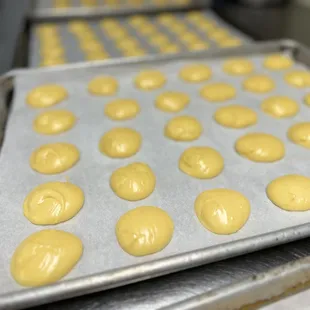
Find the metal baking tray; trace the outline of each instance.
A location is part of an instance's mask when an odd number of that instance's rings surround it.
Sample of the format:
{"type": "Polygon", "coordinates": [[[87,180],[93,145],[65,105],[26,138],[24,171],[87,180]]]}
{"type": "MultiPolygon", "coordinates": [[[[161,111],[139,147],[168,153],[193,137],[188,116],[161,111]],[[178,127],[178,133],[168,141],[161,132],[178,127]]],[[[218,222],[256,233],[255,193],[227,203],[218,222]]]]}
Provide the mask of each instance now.
{"type": "MultiPolygon", "coordinates": [[[[53,24],[56,28],[65,53],[67,63],[83,61],[87,61],[87,51],[83,52],[80,46],[78,38],[75,34],[70,31],[70,22],[62,22],[53,24]]],[[[118,39],[112,37],[107,30],[101,26],[101,22],[106,20],[96,19],[86,22],[89,28],[107,54],[109,58],[118,57],[126,57],[126,48],[119,47],[118,42],[123,43],[123,37],[118,39]]],[[[120,26],[128,33],[129,37],[134,38],[140,48],[147,54],[156,54],[161,53],[161,46],[152,42],[155,32],[148,34],[141,33],[141,29],[133,26],[131,23],[131,17],[121,17],[108,20],[115,22],[120,26]]],[[[189,14],[196,13],[197,11],[191,11],[187,12],[181,12],[173,14],[177,22],[183,26],[187,34],[197,37],[200,41],[205,42],[209,45],[209,50],[221,48],[220,44],[221,40],[212,37],[212,32],[203,31],[202,27],[199,23],[191,21],[189,14]]],[[[242,45],[252,41],[252,39],[227,23],[210,10],[198,11],[212,27],[210,30],[225,31],[230,38],[236,38],[240,40],[242,45]]],[[[169,27],[169,25],[160,23],[161,14],[156,14],[152,15],[144,15],[148,23],[154,26],[156,30],[156,34],[164,34],[171,44],[176,44],[179,48],[179,52],[184,52],[189,51],[189,46],[182,37],[182,33],[175,33],[169,27]]],[[[42,58],[40,54],[40,47],[41,43],[38,34],[38,28],[45,25],[40,23],[32,26],[30,34],[29,49],[29,67],[35,67],[40,66],[42,58]]]]}
{"type": "MultiPolygon", "coordinates": [[[[265,97],[244,93],[241,88],[242,78],[233,78],[222,74],[221,65],[225,57],[245,56],[253,60],[257,72],[267,72],[262,66],[262,60],[266,54],[278,52],[287,53],[297,61],[296,67],[301,68],[310,65],[310,53],[304,46],[292,41],[278,41],[225,50],[181,54],[177,56],[150,56],[140,59],[118,59],[100,63],[83,63],[42,70],[38,69],[13,71],[4,78],[6,85],[13,84],[14,96],[0,157],[2,188],[0,207],[4,215],[0,218],[1,240],[11,240],[3,245],[0,255],[0,282],[1,286],[0,309],[22,308],[119,286],[197,266],[310,236],[310,213],[287,213],[272,205],[265,195],[265,186],[278,175],[301,171],[304,175],[308,170],[308,151],[289,143],[285,137],[286,131],[292,120],[273,121],[258,111],[260,123],[248,130],[233,131],[221,128],[211,118],[218,105],[208,104],[197,95],[201,86],[185,84],[174,78],[184,64],[200,61],[210,65],[214,73],[213,81],[228,81],[237,88],[238,97],[230,102],[243,102],[258,110],[258,102],[265,97]],[[41,228],[31,224],[23,217],[21,207],[23,199],[34,186],[52,180],[62,180],[67,177],[84,190],[86,197],[84,208],[75,218],[56,227],[75,233],[81,237],[85,248],[83,258],[76,267],[64,280],[49,286],[29,289],[20,288],[10,277],[8,270],[10,257],[15,248],[25,237],[41,228]],[[119,161],[106,158],[100,154],[97,144],[104,131],[119,124],[113,123],[103,117],[103,105],[110,99],[94,98],[88,95],[86,86],[89,79],[102,73],[118,77],[121,86],[119,96],[137,98],[142,107],[141,115],[137,119],[120,124],[140,130],[145,140],[143,150],[131,159],[119,161]],[[176,229],[172,241],[162,252],[142,258],[130,257],[118,247],[114,234],[114,227],[117,220],[127,210],[140,205],[157,205],[168,211],[175,223],[176,229]],[[252,214],[245,227],[236,234],[227,236],[214,235],[203,228],[195,217],[193,207],[195,197],[204,190],[216,187],[227,187],[241,191],[251,200],[252,214]],[[25,94],[36,85],[49,82],[56,82],[65,86],[69,92],[69,99],[60,106],[73,110],[80,120],[78,125],[69,132],[57,137],[45,137],[36,135],[30,127],[36,112],[25,107],[25,94]],[[155,110],[153,103],[155,96],[165,89],[181,89],[192,96],[192,102],[184,113],[196,116],[204,124],[205,134],[196,142],[180,144],[169,141],[163,137],[162,130],[170,116],[155,110]],[[157,174],[157,187],[153,195],[139,203],[121,201],[111,192],[108,182],[110,173],[118,167],[139,160],[148,162],[157,174]],[[58,176],[43,176],[32,172],[27,162],[32,150],[40,145],[55,141],[72,142],[78,146],[82,154],[82,161],[69,171],[58,176]],[[287,151],[286,159],[272,165],[251,163],[234,153],[233,145],[237,137],[248,131],[267,130],[285,140],[287,151]],[[222,153],[227,167],[220,176],[206,182],[190,178],[177,170],[177,162],[182,150],[192,145],[207,145],[215,147],[222,153]],[[164,89],[149,93],[142,93],[133,87],[131,81],[138,71],[150,67],[159,69],[167,75],[169,81],[164,89]],[[162,145],[161,149],[154,150],[154,145],[162,145]]],[[[277,88],[273,93],[287,94],[301,102],[306,91],[291,89],[283,82],[282,72],[269,73],[277,81],[277,88]]],[[[308,119],[309,110],[301,103],[299,115],[293,121],[308,119]]]]}
{"type": "Polygon", "coordinates": [[[240,280],[223,287],[208,292],[175,304],[160,308],[162,310],[202,310],[206,309],[227,310],[250,309],[260,309],[262,306],[267,305],[289,296],[300,292],[310,287],[310,257],[306,257],[270,270],[255,275],[240,281],[240,280]]]}
{"type": "Polygon", "coordinates": [[[97,0],[91,1],[73,0],[69,0],[67,7],[61,8],[55,8],[55,0],[34,0],[32,6],[32,11],[29,15],[29,18],[34,21],[42,21],[67,19],[76,18],[85,18],[109,16],[117,16],[127,14],[166,12],[178,10],[184,10],[202,8],[207,8],[211,6],[212,0],[134,0],[97,0]],[[86,3],[90,1],[90,5],[86,3]]]}

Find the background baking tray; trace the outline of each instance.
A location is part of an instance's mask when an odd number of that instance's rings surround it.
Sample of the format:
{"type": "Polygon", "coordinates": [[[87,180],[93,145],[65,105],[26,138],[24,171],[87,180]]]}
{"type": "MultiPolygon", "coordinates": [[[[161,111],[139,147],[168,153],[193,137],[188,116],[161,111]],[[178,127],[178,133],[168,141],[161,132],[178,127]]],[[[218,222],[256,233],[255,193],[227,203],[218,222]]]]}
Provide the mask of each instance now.
{"type": "Polygon", "coordinates": [[[29,17],[32,20],[48,20],[68,18],[87,18],[97,16],[104,16],[140,13],[144,13],[165,12],[177,10],[184,10],[198,8],[207,8],[211,6],[212,0],[35,0],[32,5],[33,9],[29,17]]]}
{"type": "Polygon", "coordinates": [[[3,245],[0,255],[0,277],[2,292],[0,299],[0,308],[24,307],[114,287],[196,266],[302,238],[310,235],[310,213],[287,213],[274,206],[265,196],[265,186],[278,175],[292,172],[308,174],[308,151],[290,143],[286,138],[287,127],[294,121],[308,119],[309,109],[301,103],[299,115],[291,120],[276,121],[261,113],[258,109],[258,104],[266,95],[256,95],[245,93],[241,87],[242,78],[226,76],[221,68],[224,57],[246,56],[253,60],[258,73],[269,73],[277,81],[277,87],[272,94],[286,94],[302,103],[305,91],[293,89],[284,84],[282,72],[269,72],[261,66],[264,55],[281,51],[289,53],[299,62],[294,67],[301,68],[309,64],[309,50],[289,40],[227,50],[186,54],[175,56],[155,56],[132,60],[118,60],[102,63],[69,65],[49,70],[29,70],[13,72],[15,94],[0,158],[1,171],[0,184],[2,191],[0,205],[4,215],[0,218],[1,240],[11,240],[3,245]],[[38,184],[52,180],[65,180],[66,176],[85,191],[86,199],[84,208],[75,218],[56,227],[75,233],[82,238],[85,248],[84,256],[74,270],[62,281],[53,285],[31,289],[22,289],[10,278],[8,268],[11,255],[18,243],[28,235],[42,228],[29,224],[22,214],[22,201],[30,190],[38,184]],[[121,161],[108,159],[100,154],[97,144],[103,132],[116,125],[107,119],[103,122],[103,106],[109,99],[93,98],[87,93],[86,86],[89,79],[103,73],[117,77],[121,85],[119,96],[137,98],[142,107],[141,115],[137,119],[126,122],[126,126],[133,127],[142,132],[144,140],[143,148],[135,157],[121,161]],[[175,234],[170,244],[161,253],[141,258],[130,257],[118,247],[114,234],[114,225],[121,214],[138,205],[157,205],[168,211],[175,223],[175,234]],[[197,95],[201,85],[188,85],[174,78],[182,65],[198,61],[209,63],[213,70],[213,81],[228,81],[237,88],[237,98],[228,102],[244,102],[258,111],[260,120],[254,128],[237,131],[222,128],[211,119],[218,105],[208,104],[197,95]],[[174,143],[164,138],[162,132],[165,124],[171,116],[155,110],[153,103],[155,96],[163,90],[143,94],[132,86],[132,79],[139,70],[150,67],[158,68],[168,76],[168,82],[164,89],[180,89],[192,96],[192,101],[184,114],[195,115],[204,124],[205,134],[197,141],[190,143],[174,143]],[[195,197],[204,190],[215,187],[227,187],[241,191],[251,200],[252,214],[244,228],[236,234],[227,236],[214,235],[203,228],[195,217],[193,207],[195,197]],[[78,125],[69,132],[57,137],[37,136],[30,127],[36,113],[25,106],[25,97],[28,91],[40,83],[56,82],[65,86],[69,92],[69,99],[60,106],[73,110],[79,119],[78,125]],[[139,160],[148,162],[157,175],[157,187],[153,195],[139,203],[126,202],[116,198],[109,187],[109,174],[118,167],[130,162],[139,160]],[[71,142],[77,145],[81,151],[82,159],[77,166],[65,173],[57,176],[43,176],[33,172],[29,167],[28,159],[33,149],[45,143],[57,141],[71,142]],[[287,150],[286,158],[277,163],[264,165],[250,162],[235,154],[233,147],[235,139],[249,130],[254,131],[258,130],[271,132],[285,141],[287,150]],[[207,182],[190,178],[177,170],[177,162],[182,150],[191,145],[208,145],[216,148],[222,153],[227,167],[220,176],[207,182]],[[155,145],[161,144],[162,148],[154,150],[155,145]]]}
{"type": "MultiPolygon", "coordinates": [[[[223,47],[227,38],[235,38],[239,40],[241,45],[253,41],[249,37],[227,23],[210,10],[203,11],[192,11],[184,13],[174,13],[175,20],[175,24],[183,25],[187,35],[196,36],[198,41],[208,43],[208,50],[211,50],[223,47]],[[199,21],[192,20],[193,14],[200,14],[205,22],[203,26],[199,21]],[[220,32],[225,32],[225,35],[215,36],[220,32]],[[207,29],[202,27],[208,25],[207,29]]],[[[144,15],[148,24],[153,25],[156,30],[150,33],[143,34],[143,29],[134,26],[131,22],[136,16],[123,17],[113,19],[109,18],[109,21],[117,23],[121,27],[128,33],[129,37],[137,40],[137,46],[147,54],[152,54],[165,53],[161,50],[162,46],[151,41],[156,34],[164,34],[171,44],[175,45],[179,48],[179,52],[184,52],[194,49],[190,44],[191,41],[185,38],[184,32],[175,31],[169,27],[169,24],[161,23],[160,18],[167,16],[167,14],[156,14],[154,15],[144,15]]],[[[81,49],[78,36],[70,30],[71,22],[64,22],[62,23],[48,24],[56,27],[59,39],[65,52],[65,60],[69,63],[74,62],[85,61],[92,52],[91,50],[86,51],[81,49]]],[[[85,21],[89,29],[101,45],[106,54],[103,58],[124,57],[128,57],[126,51],[126,47],[121,48],[118,44],[124,41],[123,36],[117,37],[112,37],[107,28],[102,27],[102,23],[108,19],[85,21]]],[[[33,26],[30,33],[29,52],[29,67],[39,67],[44,57],[40,53],[41,44],[43,43],[38,34],[38,29],[47,25],[41,23],[33,26]]],[[[133,52],[132,56],[136,56],[133,52]]]]}

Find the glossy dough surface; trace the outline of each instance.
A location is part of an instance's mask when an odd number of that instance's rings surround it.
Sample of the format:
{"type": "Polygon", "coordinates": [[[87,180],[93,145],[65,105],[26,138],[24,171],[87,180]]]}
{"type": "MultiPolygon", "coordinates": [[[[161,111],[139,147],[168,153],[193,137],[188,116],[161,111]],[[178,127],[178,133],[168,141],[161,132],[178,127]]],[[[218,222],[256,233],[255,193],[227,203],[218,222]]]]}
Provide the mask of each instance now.
{"type": "Polygon", "coordinates": [[[84,195],[82,190],[76,185],[66,182],[50,182],[39,185],[30,192],[24,201],[23,208],[25,217],[34,224],[39,225],[54,225],[68,220],[75,216],[81,209],[84,203],[84,195]]]}
{"type": "Polygon", "coordinates": [[[43,145],[37,149],[31,154],[30,161],[30,165],[32,169],[38,172],[45,174],[55,174],[60,173],[69,169],[77,163],[80,157],[79,151],[73,144],[65,143],[52,143],[43,145]]]}
{"type": "Polygon", "coordinates": [[[110,96],[115,94],[118,90],[118,83],[116,79],[112,77],[106,76],[98,76],[90,81],[88,85],[88,90],[90,94],[101,96],[110,96]]]}
{"type": "Polygon", "coordinates": [[[172,220],[168,214],[163,210],[157,207],[151,206],[145,206],[141,207],[138,207],[122,215],[118,221],[116,227],[116,234],[118,242],[122,249],[129,254],[135,256],[143,256],[155,253],[160,251],[168,245],[172,238],[174,230],[174,225],[172,220]]]}
{"type": "Polygon", "coordinates": [[[166,82],[166,77],[159,71],[153,70],[150,70],[146,71],[141,71],[137,76],[135,79],[135,84],[137,88],[144,90],[152,90],[157,89],[163,86],[166,82]]]}
{"type": "Polygon", "coordinates": [[[195,211],[197,217],[203,226],[212,232],[218,234],[231,234],[236,232],[242,228],[247,221],[250,214],[250,204],[248,199],[240,193],[236,191],[228,189],[221,188],[219,189],[208,190],[201,193],[197,198],[195,202],[195,211]]]}
{"type": "Polygon", "coordinates": [[[282,118],[291,117],[297,114],[299,110],[299,106],[297,102],[294,100],[288,97],[284,96],[274,96],[266,99],[262,102],[261,107],[264,112],[271,116],[275,118],[282,118]]]}
{"type": "Polygon", "coordinates": [[[190,147],[183,152],[179,160],[179,167],[182,172],[196,178],[203,179],[208,179],[213,178],[220,174],[224,167],[224,160],[220,153],[214,149],[209,147],[190,147]]]}
{"type": "Polygon", "coordinates": [[[72,268],[76,265],[82,255],[83,249],[83,245],[80,239],[74,235],[65,231],[55,230],[42,230],[31,235],[21,242],[15,251],[11,260],[11,273],[16,282],[23,286],[40,286],[56,282],[70,272],[72,268]]]}
{"type": "Polygon", "coordinates": [[[140,111],[140,107],[136,100],[130,99],[116,99],[112,101],[105,105],[104,112],[106,116],[113,120],[126,120],[134,118],[140,111]]]}
{"type": "Polygon", "coordinates": [[[135,201],[143,199],[149,196],[154,190],[156,182],[156,178],[152,170],[148,165],[144,163],[136,162],[120,168],[114,171],[111,176],[110,180],[110,184],[112,189],[116,195],[123,199],[131,201],[135,201]]]}
{"type": "Polygon", "coordinates": [[[171,91],[167,91],[162,93],[156,98],[155,104],[157,108],[165,112],[178,112],[184,109],[189,103],[190,99],[188,95],[184,93],[180,92],[171,91]]]}
{"type": "Polygon", "coordinates": [[[310,122],[303,122],[301,123],[297,123],[290,127],[287,134],[289,139],[296,144],[297,144],[310,149],[310,122]]]}
{"type": "Polygon", "coordinates": [[[290,211],[305,211],[310,209],[310,179],[307,177],[299,175],[285,175],[277,178],[268,184],[266,192],[269,199],[277,206],[285,210],[290,211]]]}
{"type": "Polygon", "coordinates": [[[279,54],[275,54],[273,55],[267,56],[264,61],[264,66],[269,69],[272,70],[281,70],[290,68],[293,64],[293,61],[287,56],[279,54]]]}
{"type": "Polygon", "coordinates": [[[52,135],[61,133],[66,131],[72,128],[75,124],[76,118],[72,112],[65,110],[53,110],[49,111],[43,112],[38,115],[34,121],[33,126],[34,130],[39,133],[48,135],[52,135]]]}
{"type": "Polygon", "coordinates": [[[187,82],[198,83],[204,81],[206,81],[210,79],[212,75],[212,71],[211,70],[207,65],[201,64],[191,64],[193,65],[188,65],[183,67],[180,72],[179,74],[180,78],[187,82]]]}
{"type": "Polygon", "coordinates": [[[141,134],[133,129],[129,128],[114,128],[104,134],[100,140],[99,144],[99,148],[102,153],[110,157],[115,158],[124,158],[132,156],[138,152],[141,146],[142,140],[141,134]]]}
{"type": "Polygon", "coordinates": [[[249,77],[244,81],[243,86],[246,90],[251,92],[258,93],[266,93],[271,91],[275,88],[275,84],[273,80],[269,77],[266,75],[254,75],[249,77]]]}
{"type": "Polygon", "coordinates": [[[259,162],[274,162],[279,160],[283,158],[285,154],[285,149],[284,145],[282,141],[276,137],[269,134],[261,133],[250,133],[241,137],[236,141],[235,146],[237,152],[242,156],[252,161],[259,162]]]}
{"type": "Polygon", "coordinates": [[[295,87],[300,88],[310,87],[310,72],[308,71],[300,70],[296,70],[294,71],[289,72],[285,75],[285,79],[288,84],[295,87]]]}
{"type": "Polygon", "coordinates": [[[212,102],[221,102],[235,98],[236,94],[236,89],[232,86],[230,84],[218,82],[219,83],[215,83],[209,84],[203,87],[200,92],[201,96],[205,99],[212,102]]]}
{"type": "Polygon", "coordinates": [[[256,112],[249,108],[244,106],[239,105],[235,104],[237,105],[231,105],[223,107],[217,109],[214,115],[214,120],[215,118],[216,122],[225,127],[232,128],[243,128],[256,124],[257,120],[257,116],[256,112]]]}
{"type": "Polygon", "coordinates": [[[247,59],[240,58],[236,58],[232,59],[226,60],[223,66],[223,71],[231,75],[245,75],[250,73],[253,72],[254,68],[254,67],[251,61],[247,59]]]}
{"type": "Polygon", "coordinates": [[[28,93],[26,100],[27,104],[34,108],[44,108],[52,106],[59,103],[64,100],[68,97],[68,94],[65,88],[59,85],[49,84],[45,85],[44,85],[34,88],[33,90],[28,93]]]}
{"type": "Polygon", "coordinates": [[[190,116],[179,116],[174,118],[173,118],[166,124],[165,129],[165,135],[169,138],[178,141],[192,141],[198,139],[201,134],[203,130],[202,126],[199,121],[195,118],[190,116]]]}

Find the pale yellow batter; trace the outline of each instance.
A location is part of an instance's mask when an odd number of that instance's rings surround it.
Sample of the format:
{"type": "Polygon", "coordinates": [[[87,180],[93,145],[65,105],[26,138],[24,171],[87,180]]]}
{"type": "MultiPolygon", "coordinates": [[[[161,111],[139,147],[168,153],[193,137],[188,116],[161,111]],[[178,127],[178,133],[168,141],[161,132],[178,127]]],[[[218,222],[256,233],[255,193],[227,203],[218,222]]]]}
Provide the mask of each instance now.
{"type": "Polygon", "coordinates": [[[140,111],[140,107],[136,100],[130,99],[116,99],[112,101],[105,105],[104,112],[106,116],[113,120],[126,120],[134,118],[140,111]]]}
{"type": "Polygon", "coordinates": [[[88,85],[88,90],[91,94],[101,96],[110,96],[115,94],[118,90],[118,83],[116,79],[112,77],[106,76],[99,76],[90,81],[88,85]]]}
{"type": "Polygon", "coordinates": [[[239,38],[229,37],[225,39],[220,41],[219,43],[218,41],[218,45],[223,48],[237,47],[242,45],[242,41],[239,38]]]}
{"type": "Polygon", "coordinates": [[[310,72],[308,71],[300,70],[297,70],[289,72],[285,75],[285,79],[287,83],[295,87],[299,88],[303,88],[310,87],[310,72]]]}
{"type": "Polygon", "coordinates": [[[309,148],[310,150],[310,122],[301,122],[303,123],[298,123],[290,127],[287,134],[289,139],[293,142],[306,148],[309,148]]]}
{"type": "Polygon", "coordinates": [[[257,74],[259,75],[254,75],[250,77],[249,77],[244,81],[243,86],[245,90],[256,93],[266,93],[271,91],[275,88],[275,84],[273,80],[269,77],[265,75],[261,75],[257,74]]]}
{"type": "Polygon", "coordinates": [[[121,216],[116,225],[116,236],[119,244],[124,251],[133,256],[143,256],[152,254],[161,251],[168,245],[172,238],[174,230],[174,225],[172,220],[168,214],[163,210],[157,207],[151,206],[143,206],[131,210],[121,216]]]}
{"type": "Polygon", "coordinates": [[[56,282],[69,273],[81,258],[83,251],[83,245],[80,239],[71,233],[59,230],[42,230],[31,235],[22,241],[13,254],[11,261],[11,274],[15,281],[21,285],[29,287],[34,286],[40,286],[50,284],[56,282]]]}
{"type": "Polygon", "coordinates": [[[267,69],[274,70],[281,70],[290,68],[293,64],[293,62],[288,56],[279,54],[275,54],[273,55],[267,56],[264,61],[264,65],[267,69]]]}
{"type": "Polygon", "coordinates": [[[212,75],[212,71],[211,70],[207,65],[201,64],[193,64],[191,65],[187,65],[182,68],[179,74],[180,78],[187,82],[198,83],[204,81],[206,81],[210,79],[212,75]]]}
{"type": "Polygon", "coordinates": [[[84,195],[82,190],[76,185],[66,182],[50,182],[39,185],[29,193],[24,202],[23,207],[25,217],[34,224],[39,225],[54,225],[68,220],[75,216],[81,209],[84,203],[84,195]]]}
{"type": "Polygon", "coordinates": [[[80,157],[79,151],[73,144],[65,143],[50,143],[42,146],[37,149],[31,154],[30,161],[30,165],[32,169],[40,173],[47,174],[55,174],[63,172],[69,169],[75,165],[78,161],[80,157]]]}
{"type": "Polygon", "coordinates": [[[39,133],[48,135],[52,135],[61,133],[66,131],[70,129],[75,125],[76,119],[73,113],[67,110],[50,110],[52,111],[41,112],[35,119],[33,125],[34,130],[39,133]]]}
{"type": "Polygon", "coordinates": [[[179,160],[179,169],[185,173],[193,177],[201,179],[210,179],[215,177],[221,173],[224,167],[224,160],[220,153],[214,149],[209,147],[190,147],[183,152],[179,160]]]}
{"type": "Polygon", "coordinates": [[[142,137],[138,132],[133,129],[129,128],[114,128],[104,134],[100,140],[99,144],[99,148],[102,153],[110,157],[115,158],[124,158],[132,156],[138,152],[141,146],[142,141],[142,137]]]}
{"type": "Polygon", "coordinates": [[[248,127],[257,123],[257,116],[256,112],[251,109],[247,107],[235,104],[233,105],[226,106],[218,109],[217,110],[214,115],[214,119],[221,125],[230,128],[244,128],[248,127]]]}
{"type": "Polygon", "coordinates": [[[176,53],[180,51],[180,47],[178,45],[171,43],[167,44],[169,45],[163,45],[159,47],[159,48],[161,52],[161,53],[165,53],[169,54],[172,53],[176,53]]]}
{"type": "Polygon", "coordinates": [[[149,70],[145,71],[141,71],[137,76],[135,79],[135,84],[137,88],[144,90],[152,90],[157,89],[165,85],[166,81],[166,77],[159,71],[153,70],[149,70]]]}
{"type": "Polygon", "coordinates": [[[110,184],[112,189],[116,195],[123,199],[131,201],[135,201],[143,199],[149,196],[154,190],[156,181],[156,177],[151,169],[148,165],[144,163],[136,162],[120,168],[113,172],[110,179],[110,184]]]}
{"type": "Polygon", "coordinates": [[[242,156],[252,161],[257,162],[274,162],[279,160],[283,158],[285,154],[285,148],[283,142],[279,139],[269,134],[261,133],[250,133],[241,137],[236,141],[235,146],[237,152],[242,156]]]}
{"type": "Polygon", "coordinates": [[[150,39],[150,43],[157,46],[169,45],[171,43],[169,39],[166,35],[160,33],[158,34],[153,35],[150,39]]]}
{"type": "Polygon", "coordinates": [[[228,60],[224,62],[223,68],[224,72],[225,72],[231,75],[246,75],[253,72],[254,68],[253,64],[250,60],[242,58],[235,58],[231,59],[228,59],[228,60]]]}
{"type": "Polygon", "coordinates": [[[65,88],[59,85],[50,84],[44,85],[43,85],[35,88],[31,91],[28,93],[26,101],[29,106],[36,108],[44,108],[49,107],[58,103],[68,98],[68,94],[65,88]]]}
{"type": "Polygon", "coordinates": [[[308,94],[304,97],[304,101],[307,106],[310,106],[310,93],[308,94]]]}
{"type": "Polygon", "coordinates": [[[203,98],[209,101],[214,102],[221,102],[235,98],[236,94],[236,89],[232,86],[230,84],[218,82],[219,83],[212,83],[205,86],[201,89],[200,93],[203,98]]]}
{"type": "Polygon", "coordinates": [[[249,200],[245,196],[238,192],[230,189],[219,188],[202,192],[197,198],[195,202],[195,212],[199,220],[204,227],[215,234],[233,234],[240,230],[246,223],[249,217],[251,209],[249,200]]]}
{"type": "Polygon", "coordinates": [[[156,98],[155,104],[157,108],[165,112],[178,112],[184,109],[189,103],[190,99],[188,95],[184,93],[180,92],[170,91],[165,91],[156,98]]]}
{"type": "Polygon", "coordinates": [[[195,140],[199,138],[203,130],[203,128],[201,124],[195,117],[189,116],[180,116],[173,118],[169,121],[168,122],[165,127],[165,136],[173,140],[180,141],[191,141],[195,140]]]}
{"type": "Polygon", "coordinates": [[[310,209],[310,179],[307,177],[299,175],[285,175],[277,178],[268,184],[266,192],[269,199],[277,206],[285,210],[290,211],[305,211],[310,209]]]}
{"type": "Polygon", "coordinates": [[[209,48],[209,44],[201,40],[197,40],[193,42],[192,42],[188,44],[187,43],[187,48],[190,50],[196,51],[201,50],[205,50],[209,48]]]}
{"type": "Polygon", "coordinates": [[[282,118],[291,117],[297,114],[299,110],[299,106],[297,102],[294,100],[288,97],[284,96],[274,96],[266,99],[262,102],[261,107],[262,110],[269,115],[275,118],[282,118]]]}

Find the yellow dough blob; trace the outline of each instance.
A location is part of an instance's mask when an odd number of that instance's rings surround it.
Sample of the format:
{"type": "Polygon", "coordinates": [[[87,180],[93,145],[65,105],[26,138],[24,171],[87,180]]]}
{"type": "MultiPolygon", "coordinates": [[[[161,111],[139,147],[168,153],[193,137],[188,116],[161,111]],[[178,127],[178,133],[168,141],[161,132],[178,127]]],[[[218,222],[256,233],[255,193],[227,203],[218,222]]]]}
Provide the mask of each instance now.
{"type": "Polygon", "coordinates": [[[110,184],[112,189],[116,195],[123,199],[131,201],[135,201],[143,199],[149,196],[154,190],[156,181],[156,177],[151,169],[147,164],[136,162],[120,168],[113,172],[110,179],[110,184]]]}
{"type": "Polygon", "coordinates": [[[253,64],[250,60],[239,58],[236,58],[232,59],[226,60],[223,66],[223,70],[227,73],[231,75],[245,75],[250,73],[253,72],[254,68],[253,64]]]}
{"type": "Polygon", "coordinates": [[[141,146],[142,138],[140,134],[136,131],[132,129],[128,128],[114,128],[104,134],[100,140],[99,144],[99,148],[102,153],[110,157],[115,158],[124,158],[132,156],[138,152],[141,146]]]}
{"type": "Polygon", "coordinates": [[[42,230],[31,235],[21,242],[15,251],[11,260],[11,273],[16,282],[23,286],[32,287],[45,285],[53,283],[59,280],[70,272],[77,263],[81,257],[83,252],[83,245],[80,239],[74,235],[65,231],[55,230],[42,230]]]}
{"type": "Polygon", "coordinates": [[[249,200],[245,196],[238,192],[230,189],[219,188],[205,191],[198,196],[195,202],[195,212],[197,217],[203,226],[210,231],[216,234],[233,234],[240,230],[246,223],[249,217],[251,209],[249,200]]]}
{"type": "Polygon", "coordinates": [[[139,89],[146,90],[152,90],[157,89],[163,86],[166,82],[166,77],[159,71],[153,70],[149,70],[147,71],[143,71],[138,74],[135,80],[135,84],[139,89]]]}
{"type": "Polygon", "coordinates": [[[136,101],[137,100],[127,99],[116,99],[105,105],[104,112],[106,116],[113,120],[126,120],[134,118],[140,111],[140,107],[136,101]]]}
{"type": "Polygon", "coordinates": [[[118,90],[118,83],[116,79],[112,77],[106,76],[99,76],[90,81],[88,85],[88,90],[91,94],[101,96],[110,96],[115,94],[118,90]]]}
{"type": "Polygon", "coordinates": [[[297,102],[285,96],[274,96],[264,100],[261,105],[262,110],[269,115],[275,118],[282,118],[291,117],[297,114],[299,110],[299,106],[297,102]]]}
{"type": "Polygon", "coordinates": [[[310,179],[307,177],[299,175],[285,175],[277,178],[268,184],[266,192],[269,199],[278,207],[288,211],[305,211],[310,209],[310,179]]]}
{"type": "Polygon", "coordinates": [[[192,65],[188,65],[182,68],[179,74],[180,78],[187,82],[198,83],[204,81],[206,81],[210,79],[212,75],[212,71],[211,70],[207,65],[201,64],[194,64],[192,65]]]}
{"type": "Polygon", "coordinates": [[[243,84],[243,87],[248,91],[256,93],[266,93],[271,91],[275,88],[275,84],[273,80],[269,77],[265,75],[253,75],[245,80],[243,84]]]}
{"type": "Polygon", "coordinates": [[[209,84],[203,87],[200,92],[201,96],[205,99],[212,102],[221,102],[232,99],[236,96],[236,90],[234,87],[229,84],[225,83],[222,83],[218,82],[220,83],[215,83],[209,84]]]}
{"type": "Polygon", "coordinates": [[[39,225],[52,225],[67,221],[76,215],[82,207],[84,203],[84,195],[82,190],[76,185],[66,182],[49,182],[38,186],[29,193],[24,202],[23,207],[25,217],[34,224],[39,225]]]}
{"type": "Polygon", "coordinates": [[[304,101],[307,106],[310,106],[310,94],[308,94],[304,97],[304,101]]]}
{"type": "Polygon", "coordinates": [[[301,122],[303,123],[298,123],[290,127],[287,134],[289,139],[293,142],[306,148],[309,148],[310,150],[310,122],[301,122]]]}
{"type": "Polygon", "coordinates": [[[195,118],[190,116],[179,116],[174,118],[173,118],[169,121],[165,127],[165,135],[169,138],[178,141],[192,141],[198,139],[201,134],[203,130],[202,126],[199,121],[195,118]]]}
{"type": "Polygon", "coordinates": [[[285,75],[285,79],[287,83],[295,87],[300,88],[310,87],[310,73],[309,71],[298,70],[289,72],[285,75]]]}
{"type": "Polygon", "coordinates": [[[33,89],[33,90],[28,93],[26,101],[27,101],[27,104],[34,108],[44,108],[49,107],[58,103],[59,103],[64,100],[68,97],[68,94],[65,88],[61,86],[57,85],[49,84],[51,85],[43,85],[33,89]]]}
{"type": "Polygon", "coordinates": [[[168,245],[172,238],[174,230],[174,225],[172,220],[168,214],[163,210],[157,207],[151,206],[142,206],[129,211],[120,217],[116,226],[116,236],[119,244],[124,251],[133,256],[143,256],[155,253],[161,251],[168,245]]]}
{"type": "Polygon", "coordinates": [[[48,135],[52,135],[61,133],[66,131],[72,128],[76,122],[76,118],[72,112],[65,110],[54,110],[50,111],[43,112],[38,115],[34,121],[33,126],[34,130],[39,133],[48,135]]]}
{"type": "Polygon", "coordinates": [[[257,120],[257,116],[256,112],[251,109],[247,107],[235,104],[236,105],[231,105],[219,108],[215,113],[214,115],[214,119],[221,125],[230,128],[244,128],[256,124],[257,120]]]}
{"type": "Polygon", "coordinates": [[[259,162],[274,162],[279,160],[283,158],[285,154],[285,148],[283,142],[279,139],[269,134],[261,133],[250,133],[243,136],[236,141],[235,148],[238,153],[242,156],[252,161],[259,162]]]}
{"type": "Polygon", "coordinates": [[[264,61],[264,67],[265,67],[271,70],[281,70],[289,68],[293,65],[293,61],[287,56],[279,54],[274,54],[276,55],[271,55],[266,57],[264,61]]]}
{"type": "Polygon", "coordinates": [[[30,161],[30,165],[32,169],[40,173],[47,174],[55,174],[63,172],[69,169],[73,166],[78,162],[80,156],[79,151],[73,144],[65,143],[50,143],[42,146],[37,149],[31,154],[30,161]]]}
{"type": "Polygon", "coordinates": [[[155,104],[157,108],[165,112],[178,112],[184,109],[189,103],[190,99],[188,95],[182,92],[166,91],[159,95],[156,99],[156,100],[155,104]]]}
{"type": "Polygon", "coordinates": [[[201,179],[210,179],[215,177],[221,173],[224,167],[224,160],[220,153],[214,149],[209,147],[191,147],[184,151],[179,160],[179,169],[185,173],[193,177],[201,179]]]}

